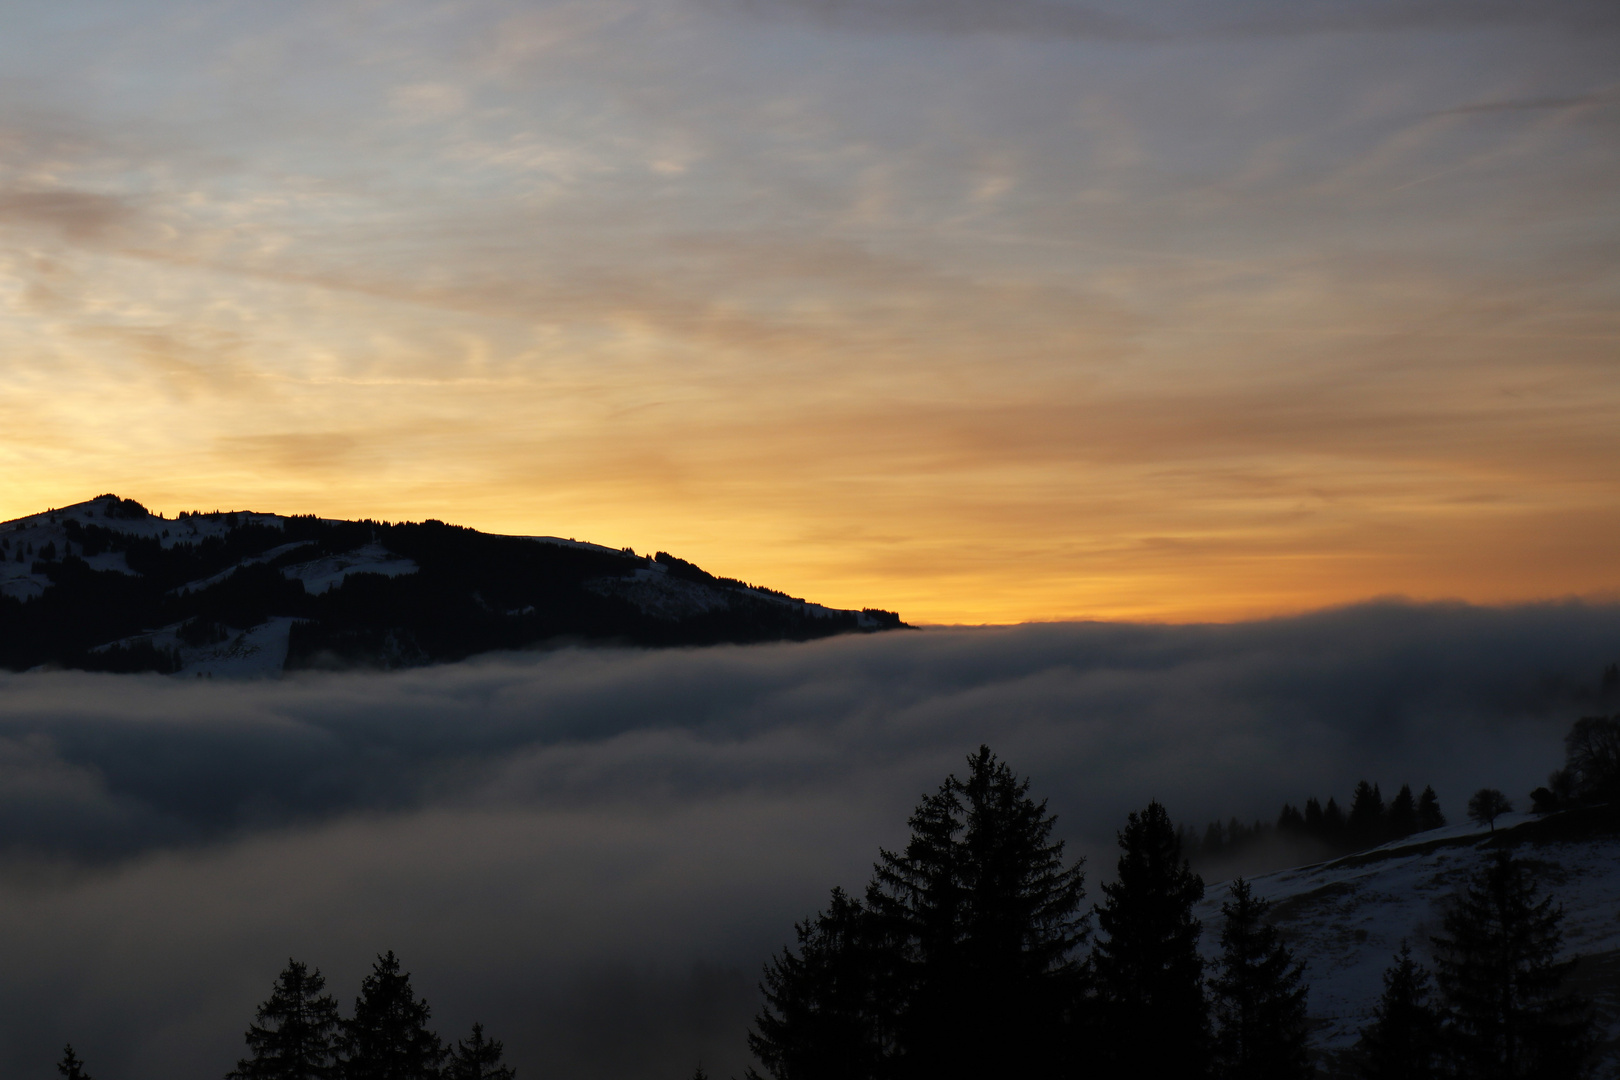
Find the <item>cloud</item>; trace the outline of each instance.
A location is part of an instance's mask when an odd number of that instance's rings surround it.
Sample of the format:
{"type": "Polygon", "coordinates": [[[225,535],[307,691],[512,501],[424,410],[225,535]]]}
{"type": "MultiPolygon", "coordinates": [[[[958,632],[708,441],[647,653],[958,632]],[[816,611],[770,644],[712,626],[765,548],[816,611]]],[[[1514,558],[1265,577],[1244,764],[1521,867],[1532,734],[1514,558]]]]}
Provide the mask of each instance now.
{"type": "Polygon", "coordinates": [[[791,12],[826,23],[872,29],[922,30],[946,33],[1004,33],[1054,35],[1066,37],[1108,40],[1130,40],[1153,36],[1141,23],[1069,0],[731,0],[737,6],[753,13],[791,12]]]}
{"type": "Polygon", "coordinates": [[[1568,721],[1597,707],[1596,676],[1620,651],[1620,607],[1568,605],[1499,609],[1383,603],[1259,623],[1177,627],[1097,623],[920,632],[772,647],[658,651],[564,649],[399,673],[318,675],[250,684],[56,673],[0,677],[0,984],[0,1072],[39,1074],[69,1037],[95,1069],[135,1079],[223,1073],[240,1051],[239,1033],[288,953],[324,968],[346,1000],[376,950],[400,950],[447,1033],[483,1019],[528,1076],[675,1076],[701,1059],[713,1075],[739,1073],[758,966],[835,883],[861,885],[878,846],[900,844],[909,807],[981,742],[989,742],[1050,800],[1073,851],[1090,855],[1093,890],[1124,814],[1157,796],[1183,821],[1272,815],[1281,801],[1347,793],[1357,779],[1434,784],[1454,817],[1469,791],[1486,784],[1519,794],[1557,764],[1568,721]]]}
{"type": "Polygon", "coordinates": [[[137,213],[127,200],[118,197],[68,189],[51,190],[16,190],[0,192],[0,224],[46,228],[73,242],[98,241],[135,218],[137,213]]]}
{"type": "Polygon", "coordinates": [[[1608,91],[1574,95],[1512,98],[1479,102],[1443,110],[1433,115],[1459,115],[1530,111],[1561,110],[1620,103],[1620,91],[1608,91]]]}
{"type": "Polygon", "coordinates": [[[1457,0],[1386,0],[1353,5],[1330,0],[1281,3],[1276,0],[1253,0],[1217,5],[1162,3],[1149,5],[1069,0],[726,0],[732,6],[754,13],[791,13],[826,24],[861,29],[963,34],[994,33],[1116,42],[1163,42],[1208,37],[1256,37],[1353,32],[1384,32],[1503,25],[1547,24],[1585,31],[1612,31],[1620,27],[1612,5],[1596,0],[1563,0],[1537,5],[1457,0]]]}

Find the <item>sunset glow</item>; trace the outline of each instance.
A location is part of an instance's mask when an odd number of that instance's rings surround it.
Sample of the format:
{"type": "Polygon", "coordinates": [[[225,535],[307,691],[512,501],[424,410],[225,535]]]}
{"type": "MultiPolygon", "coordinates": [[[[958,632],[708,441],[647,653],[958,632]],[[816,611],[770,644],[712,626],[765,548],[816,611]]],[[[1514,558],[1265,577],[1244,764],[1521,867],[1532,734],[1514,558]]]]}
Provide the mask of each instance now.
{"type": "Polygon", "coordinates": [[[882,606],[915,623],[1078,619],[1232,620],[1391,595],[1490,602],[1620,595],[1620,56],[1604,5],[1371,5],[1352,23],[1332,4],[1104,5],[1015,0],[996,5],[759,0],[34,6],[8,9],[0,100],[0,520],[114,491],[159,511],[238,509],[455,523],[676,553],[709,569],[840,607],[882,606]]]}

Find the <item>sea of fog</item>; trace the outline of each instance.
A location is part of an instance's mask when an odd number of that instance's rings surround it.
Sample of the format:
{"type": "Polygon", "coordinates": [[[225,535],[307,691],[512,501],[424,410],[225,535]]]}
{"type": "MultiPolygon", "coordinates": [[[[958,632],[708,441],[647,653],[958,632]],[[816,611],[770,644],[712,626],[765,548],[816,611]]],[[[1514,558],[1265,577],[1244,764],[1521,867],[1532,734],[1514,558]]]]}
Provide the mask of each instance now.
{"type": "Polygon", "coordinates": [[[797,644],[667,651],[568,648],[395,673],[315,674],[253,683],[55,672],[0,675],[0,1075],[46,1077],[67,1039],[103,1080],[214,1080],[235,1064],[252,1012],[289,956],[320,967],[347,1006],[376,952],[395,949],[448,1037],[482,1020],[526,1080],[682,1078],[699,1062],[716,1078],[741,1073],[760,966],[835,884],[862,886],[879,847],[903,845],[910,807],[985,742],[1048,797],[1072,852],[1088,857],[1090,890],[1109,873],[1114,832],[1127,812],[1157,797],[1178,820],[1264,816],[1310,795],[1346,797],[1357,779],[1434,785],[1454,818],[1471,790],[1490,784],[1520,798],[1561,761],[1561,736],[1573,718],[1594,710],[1599,672],[1620,654],[1620,607],[1570,604],[1501,609],[1386,603],[1226,627],[1077,624],[906,632],[797,644]]]}

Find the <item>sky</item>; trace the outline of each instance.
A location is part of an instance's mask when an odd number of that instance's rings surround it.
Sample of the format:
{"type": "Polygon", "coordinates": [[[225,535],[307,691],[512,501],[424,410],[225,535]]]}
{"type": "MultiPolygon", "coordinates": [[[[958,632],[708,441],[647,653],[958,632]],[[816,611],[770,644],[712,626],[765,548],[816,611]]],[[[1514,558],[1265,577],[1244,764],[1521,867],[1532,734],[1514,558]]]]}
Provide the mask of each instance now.
{"type": "Polygon", "coordinates": [[[880,606],[921,624],[1083,619],[1229,621],[1394,595],[1490,603],[1620,594],[1620,14],[1600,0],[1234,0],[1228,4],[978,0],[349,0],[125,4],[0,3],[0,519],[114,492],[165,512],[216,508],[420,520],[674,552],[708,569],[841,607],[880,606]]]}
{"type": "Polygon", "coordinates": [[[1562,738],[1574,718],[1620,707],[1599,689],[1602,668],[1620,657],[1620,606],[1565,604],[1509,608],[1383,604],[1231,625],[1064,624],[856,635],[810,643],[685,650],[551,650],[392,673],[308,673],[279,680],[225,682],[61,672],[0,675],[0,1075],[45,1076],[70,1039],[93,1075],[133,1080],[221,1077],[244,1051],[243,1032],[289,955],[323,970],[346,1013],[374,956],[394,949],[447,1037],[484,1022],[522,1078],[644,1080],[742,1074],[761,966],[837,886],[860,890],[881,847],[903,847],[909,811],[986,740],[1055,812],[1068,858],[1085,858],[1088,901],[1101,901],[1126,814],[1160,798],[1176,821],[1198,828],[1213,818],[1273,819],[1282,803],[1334,796],[1343,807],[1358,780],[1433,787],[1455,823],[1472,791],[1492,785],[1519,802],[1562,761],[1562,738]]]}

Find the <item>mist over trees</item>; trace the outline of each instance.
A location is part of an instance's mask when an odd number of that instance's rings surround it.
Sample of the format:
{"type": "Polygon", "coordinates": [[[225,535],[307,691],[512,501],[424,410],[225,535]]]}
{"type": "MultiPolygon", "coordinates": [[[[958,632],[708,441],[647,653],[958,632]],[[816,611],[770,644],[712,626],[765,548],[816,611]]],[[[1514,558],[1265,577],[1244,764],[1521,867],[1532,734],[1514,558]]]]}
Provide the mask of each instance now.
{"type": "MultiPolygon", "coordinates": [[[[1130,814],[1120,834],[1116,877],[1101,888],[1103,902],[1085,911],[1081,861],[1065,862],[1054,819],[1005,764],[984,747],[968,759],[968,780],[953,775],[918,804],[904,851],[881,851],[863,900],[835,887],[826,909],[796,927],[797,942],[766,964],[763,1007],[747,1040],[762,1070],[774,1080],[883,1080],[949,1076],[1131,1077],[1168,1076],[1222,1080],[1290,1080],[1318,1075],[1308,1043],[1308,973],[1270,921],[1270,905],[1241,877],[1232,881],[1222,911],[1219,958],[1208,966],[1198,947],[1204,928],[1194,912],[1205,885],[1186,857],[1185,836],[1158,801],[1130,814]]],[[[1442,907],[1441,933],[1431,938],[1436,974],[1417,961],[1406,942],[1384,977],[1383,993],[1354,1050],[1335,1059],[1367,1080],[1464,1076],[1500,1080],[1580,1077],[1594,1049],[1589,1004],[1567,988],[1574,962],[1560,957],[1562,911],[1538,889],[1534,867],[1499,847],[1442,907]]],[[[1386,805],[1376,784],[1362,782],[1346,815],[1309,799],[1298,828],[1338,829],[1343,843],[1371,844],[1442,820],[1432,787],[1416,798],[1407,785],[1386,805]]]]}
{"type": "MultiPolygon", "coordinates": [[[[1272,907],[1242,876],[1230,882],[1217,927],[1219,950],[1199,951],[1205,927],[1196,913],[1206,888],[1166,807],[1156,801],[1129,815],[1119,833],[1114,877],[1088,905],[1083,860],[1067,857],[1055,817],[1011,767],[983,745],[915,807],[904,848],[878,851],[871,878],[859,894],[834,887],[825,908],[795,927],[795,940],[765,965],[762,1007],[745,1038],[758,1064],[752,1080],[907,1080],[948,1076],[1132,1077],[1166,1075],[1214,1080],[1287,1080],[1312,1076],[1325,1064],[1369,1078],[1462,1076],[1517,1080],[1582,1077],[1595,1045],[1591,1005],[1571,989],[1574,962],[1562,954],[1562,911],[1541,886],[1539,865],[1511,854],[1509,837],[1488,840],[1490,855],[1438,909],[1424,965],[1406,942],[1384,975],[1383,991],[1353,1051],[1313,1055],[1308,1040],[1309,973],[1272,922],[1272,907]]],[[[320,971],[290,958],[243,1034],[247,1052],[224,1080],[516,1080],[499,1043],[478,1024],[456,1043],[440,1038],[397,955],[378,955],[346,1017],[320,971]]],[[[1309,799],[1299,821],[1328,822],[1362,840],[1420,824],[1439,810],[1431,787],[1415,798],[1407,786],[1386,804],[1376,783],[1357,784],[1347,814],[1309,799]]],[[[1607,723],[1578,722],[1565,769],[1591,791],[1604,791],[1607,723]]],[[[58,1067],[66,1080],[87,1080],[86,1066],[69,1045],[58,1067]]],[[[1609,821],[1582,809],[1557,822],[1609,821]]]]}
{"type": "MultiPolygon", "coordinates": [[[[1219,980],[1208,984],[1198,944],[1203,927],[1192,912],[1205,887],[1187,863],[1170,816],[1157,801],[1130,817],[1120,835],[1117,880],[1103,888],[1103,903],[1086,911],[1081,861],[1065,861],[1061,842],[1050,839],[1055,820],[1005,764],[983,746],[970,760],[967,780],[950,777],[912,814],[910,842],[902,852],[881,851],[863,902],[836,888],[826,909],[795,929],[799,948],[783,950],[765,969],[764,1005],[748,1041],[761,1066],[775,1080],[1013,1075],[1133,1077],[1147,1075],[1238,1076],[1256,1060],[1277,1057],[1251,1027],[1281,1000],[1289,1017],[1305,993],[1290,955],[1263,926],[1264,905],[1243,906],[1219,980]],[[1211,1069],[1216,1044],[1233,1047],[1232,1071],[1211,1069]]],[[[1301,1068],[1274,1072],[1277,1077],[1308,1076],[1302,1059],[1282,1055],[1301,1068]]]]}
{"type": "Polygon", "coordinates": [[[1179,834],[1189,861],[1197,868],[1220,870],[1251,863],[1261,868],[1290,865],[1348,854],[1444,826],[1447,822],[1433,787],[1426,785],[1417,797],[1406,783],[1387,804],[1378,783],[1363,779],[1355,787],[1346,812],[1331,795],[1324,804],[1314,796],[1307,798],[1302,809],[1285,802],[1274,823],[1259,821],[1245,823],[1234,817],[1225,823],[1213,821],[1201,831],[1183,828],[1179,834]]]}

